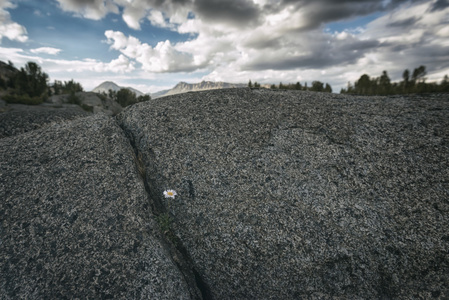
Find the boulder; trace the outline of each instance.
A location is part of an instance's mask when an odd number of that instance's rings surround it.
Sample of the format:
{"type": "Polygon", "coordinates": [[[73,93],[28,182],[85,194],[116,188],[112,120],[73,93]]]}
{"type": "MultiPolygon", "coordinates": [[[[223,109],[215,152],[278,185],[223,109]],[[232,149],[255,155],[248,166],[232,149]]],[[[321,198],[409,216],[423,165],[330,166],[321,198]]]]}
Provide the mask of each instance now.
{"type": "Polygon", "coordinates": [[[152,202],[168,212],[173,219],[172,230],[178,241],[178,248],[183,249],[204,282],[202,294],[212,299],[422,299],[449,297],[449,100],[448,95],[365,97],[294,91],[253,90],[242,88],[191,93],[166,97],[134,105],[117,116],[118,120],[143,158],[152,202]],[[175,199],[166,199],[161,196],[164,189],[175,189],[178,195],[175,199]]]}
{"type": "Polygon", "coordinates": [[[152,216],[143,180],[139,176],[134,151],[126,137],[113,119],[104,115],[96,115],[67,122],[62,122],[11,137],[0,139],[0,260],[0,299],[191,299],[191,291],[161,238],[159,226],[152,216]]]}

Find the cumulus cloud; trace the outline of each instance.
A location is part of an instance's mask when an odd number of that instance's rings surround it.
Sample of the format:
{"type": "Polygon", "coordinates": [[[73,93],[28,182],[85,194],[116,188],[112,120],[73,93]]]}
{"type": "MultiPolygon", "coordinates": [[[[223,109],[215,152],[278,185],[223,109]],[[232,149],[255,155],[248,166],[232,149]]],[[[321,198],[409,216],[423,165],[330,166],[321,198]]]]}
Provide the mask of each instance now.
{"type": "Polygon", "coordinates": [[[11,9],[15,7],[10,1],[4,0],[0,0],[0,42],[5,37],[11,40],[15,40],[20,42],[24,42],[28,40],[27,31],[25,27],[17,23],[12,21],[9,13],[6,9],[11,9]]]}
{"type": "Polygon", "coordinates": [[[97,72],[105,72],[122,73],[120,74],[126,73],[133,72],[131,71],[135,70],[134,63],[129,60],[128,58],[121,54],[117,59],[115,59],[108,63],[101,63],[101,62],[93,64],[93,69],[97,72]]]}
{"type": "MultiPolygon", "coordinates": [[[[111,50],[120,52],[118,58],[109,62],[87,61],[80,62],[80,69],[98,72],[115,72],[119,74],[129,74],[133,72],[162,73],[191,72],[201,70],[209,72],[203,79],[247,82],[248,78],[262,82],[277,80],[292,82],[317,79],[344,86],[348,80],[355,80],[363,73],[378,75],[384,70],[388,70],[393,80],[401,75],[403,69],[416,67],[422,64],[440,74],[440,70],[449,68],[449,28],[448,24],[449,6],[447,0],[344,0],[340,1],[328,0],[121,0],[58,0],[62,9],[90,19],[101,19],[109,13],[120,14],[129,28],[140,30],[148,20],[153,26],[169,29],[180,34],[190,34],[189,39],[175,43],[165,38],[151,45],[130,35],[110,30],[104,32],[111,50]],[[351,21],[377,13],[380,17],[356,30],[330,31],[325,28],[332,22],[351,21]]],[[[1,30],[0,35],[6,32],[19,37],[20,26],[15,30],[1,30]]]]}
{"type": "MultiPolygon", "coordinates": [[[[259,82],[273,82],[273,79],[285,82],[310,81],[318,79],[332,84],[337,91],[349,81],[355,81],[364,73],[379,77],[383,70],[387,70],[393,80],[400,80],[404,68],[412,69],[423,64],[434,73],[441,75],[443,70],[449,70],[449,37],[448,22],[449,8],[439,4],[440,9],[435,9],[439,1],[357,1],[352,9],[344,6],[334,12],[319,11],[309,15],[310,8],[314,6],[315,1],[285,1],[278,3],[260,0],[259,4],[270,8],[270,13],[266,13],[255,28],[236,31],[219,31],[217,24],[209,24],[195,20],[190,20],[181,26],[179,30],[198,32],[198,38],[183,44],[184,48],[188,45],[192,53],[195,48],[215,62],[211,72],[202,79],[208,80],[246,82],[250,78],[259,82]],[[362,28],[337,32],[325,31],[322,23],[368,13],[361,5],[357,8],[359,2],[385,12],[382,16],[362,28]],[[221,52],[212,45],[219,45],[226,49],[221,52]],[[311,16],[319,16],[320,19],[313,21],[311,16]]],[[[316,1],[321,4],[326,3],[332,8],[333,1],[316,1]]],[[[351,1],[342,1],[348,5],[351,1]]],[[[431,73],[428,78],[434,78],[431,73]]]]}
{"type": "Polygon", "coordinates": [[[123,54],[132,59],[134,59],[141,64],[143,69],[150,72],[188,72],[196,70],[204,66],[196,64],[191,53],[183,52],[178,50],[176,45],[174,45],[168,40],[158,43],[154,48],[146,43],[142,43],[136,38],[132,36],[128,37],[121,32],[108,30],[105,34],[112,49],[118,50],[123,54]]]}
{"type": "MultiPolygon", "coordinates": [[[[70,0],[57,0],[63,10],[73,12],[90,19],[100,19],[109,13],[119,14],[122,10],[122,18],[129,27],[137,30],[141,29],[141,23],[144,18],[148,18],[155,26],[174,28],[188,20],[189,14],[193,14],[196,18],[215,24],[221,23],[233,27],[243,28],[247,26],[256,26],[265,19],[273,16],[280,17],[292,17],[287,21],[291,24],[287,27],[292,30],[301,30],[315,29],[326,23],[394,9],[408,3],[419,3],[425,0],[388,0],[384,1],[374,0],[365,0],[361,1],[349,0],[336,1],[330,0],[198,0],[70,0]]],[[[439,10],[444,9],[448,6],[446,0],[433,0],[432,10],[439,10]]]]}
{"type": "Polygon", "coordinates": [[[40,48],[32,49],[29,51],[35,54],[38,54],[43,53],[51,55],[55,55],[59,54],[62,50],[60,49],[49,47],[42,47],[40,48]]]}

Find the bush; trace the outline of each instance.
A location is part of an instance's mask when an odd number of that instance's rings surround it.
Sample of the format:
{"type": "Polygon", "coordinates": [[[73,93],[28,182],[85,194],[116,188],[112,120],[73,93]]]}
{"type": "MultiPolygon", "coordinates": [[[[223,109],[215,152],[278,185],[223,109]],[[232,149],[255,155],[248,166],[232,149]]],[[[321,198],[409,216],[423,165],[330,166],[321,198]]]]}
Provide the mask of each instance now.
{"type": "Polygon", "coordinates": [[[82,104],[80,105],[82,109],[88,112],[93,112],[93,107],[85,104],[82,104]]]}
{"type": "Polygon", "coordinates": [[[116,94],[116,101],[123,107],[125,107],[134,104],[138,102],[136,96],[136,94],[128,89],[122,88],[116,94]]]}
{"type": "Polygon", "coordinates": [[[27,94],[19,95],[15,95],[9,94],[11,95],[7,95],[3,96],[3,98],[7,103],[16,104],[36,105],[38,105],[44,102],[44,98],[42,96],[40,97],[31,97],[27,94]]]}
{"type": "Polygon", "coordinates": [[[68,103],[73,104],[81,105],[81,99],[72,92],[68,97],[68,103]]]}
{"type": "Polygon", "coordinates": [[[102,101],[106,101],[107,99],[107,95],[104,93],[96,93],[97,97],[101,99],[102,101]]]}

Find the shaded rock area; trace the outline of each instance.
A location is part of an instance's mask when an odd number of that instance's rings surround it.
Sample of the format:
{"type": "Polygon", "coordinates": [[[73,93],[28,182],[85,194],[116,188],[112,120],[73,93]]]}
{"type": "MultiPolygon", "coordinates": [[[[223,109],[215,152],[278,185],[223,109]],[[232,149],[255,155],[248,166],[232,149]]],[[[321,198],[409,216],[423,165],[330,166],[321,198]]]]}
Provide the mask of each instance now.
{"type": "Polygon", "coordinates": [[[11,137],[0,139],[0,251],[0,299],[192,299],[191,292],[183,276],[170,256],[161,239],[159,228],[152,215],[144,185],[136,166],[134,151],[126,137],[113,119],[104,115],[96,115],[67,122],[62,122],[11,137]]]}
{"type": "Polygon", "coordinates": [[[173,218],[172,227],[184,250],[192,260],[210,299],[427,299],[449,298],[449,95],[435,95],[396,97],[364,97],[304,92],[239,89],[228,89],[176,95],[134,105],[118,115],[118,120],[142,156],[147,170],[147,181],[154,205],[163,205],[173,218]],[[164,189],[175,189],[179,196],[168,201],[160,196],[164,189]]]}
{"type": "Polygon", "coordinates": [[[90,114],[82,109],[78,105],[68,104],[63,107],[55,107],[48,105],[34,105],[10,104],[4,106],[9,109],[3,112],[0,112],[0,138],[17,135],[26,132],[48,126],[54,123],[76,119],[76,118],[88,116],[90,114]]]}
{"type": "MultiPolygon", "coordinates": [[[[85,109],[94,113],[103,113],[107,115],[115,115],[119,113],[123,110],[122,106],[115,101],[106,97],[99,97],[98,93],[90,92],[79,92],[75,93],[77,104],[85,109]]],[[[67,94],[62,95],[54,95],[48,99],[48,103],[55,105],[67,105],[70,101],[71,96],[67,94]]]]}

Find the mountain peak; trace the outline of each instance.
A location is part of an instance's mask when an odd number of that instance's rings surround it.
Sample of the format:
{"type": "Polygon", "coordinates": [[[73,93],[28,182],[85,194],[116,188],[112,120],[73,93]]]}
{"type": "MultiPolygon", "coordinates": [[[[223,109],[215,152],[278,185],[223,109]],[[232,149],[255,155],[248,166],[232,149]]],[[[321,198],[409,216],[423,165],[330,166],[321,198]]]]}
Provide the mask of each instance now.
{"type": "Polygon", "coordinates": [[[105,92],[107,93],[109,90],[118,91],[123,88],[129,89],[130,90],[136,94],[136,96],[141,96],[145,94],[142,92],[131,87],[124,87],[120,86],[115,83],[111,81],[105,81],[98,86],[93,89],[92,92],[100,93],[105,92]]]}

